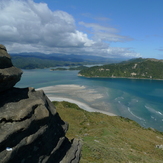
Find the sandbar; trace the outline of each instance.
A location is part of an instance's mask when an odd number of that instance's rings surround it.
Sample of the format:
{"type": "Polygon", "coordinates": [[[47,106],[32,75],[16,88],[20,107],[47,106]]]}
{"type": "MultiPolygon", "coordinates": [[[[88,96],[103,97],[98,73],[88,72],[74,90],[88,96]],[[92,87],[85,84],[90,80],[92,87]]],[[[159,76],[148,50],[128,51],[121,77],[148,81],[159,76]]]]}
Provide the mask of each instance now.
{"type": "Polygon", "coordinates": [[[89,106],[89,102],[92,106],[92,104],[96,105],[96,108],[104,107],[104,104],[100,105],[100,103],[97,103],[96,100],[102,99],[104,95],[99,93],[99,92],[94,89],[87,88],[86,86],[80,85],[71,84],[69,85],[59,85],[44,87],[37,89],[38,90],[43,90],[48,98],[52,101],[65,101],[77,104],[80,108],[90,112],[98,112],[109,115],[110,116],[118,116],[113,113],[106,111],[101,110],[93,108],[94,107],[89,106]]]}

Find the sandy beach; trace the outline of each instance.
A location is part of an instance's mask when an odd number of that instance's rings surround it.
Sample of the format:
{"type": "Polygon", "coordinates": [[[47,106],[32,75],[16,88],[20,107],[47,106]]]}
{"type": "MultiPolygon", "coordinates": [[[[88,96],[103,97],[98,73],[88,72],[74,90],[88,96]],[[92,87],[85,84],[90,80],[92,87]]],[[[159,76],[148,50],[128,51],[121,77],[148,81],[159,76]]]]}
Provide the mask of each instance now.
{"type": "MultiPolygon", "coordinates": [[[[103,96],[104,95],[100,94],[93,89],[88,89],[84,86],[78,85],[57,85],[55,86],[43,87],[36,90],[43,90],[47,96],[51,101],[65,101],[77,104],[79,107],[87,111],[92,112],[98,112],[109,115],[110,116],[116,116],[116,115],[110,112],[97,109],[96,109],[93,107],[89,106],[89,102],[91,104],[96,102],[96,100],[101,99],[103,96]]],[[[99,107],[96,108],[100,108],[104,107],[104,104],[105,103],[101,103],[102,106],[101,107],[99,103],[97,104],[98,103],[94,104],[99,107]]]]}
{"type": "Polygon", "coordinates": [[[57,97],[47,97],[52,101],[67,101],[68,102],[77,104],[81,109],[91,112],[98,112],[109,115],[110,116],[117,116],[115,114],[104,111],[98,110],[91,107],[86,104],[82,103],[82,102],[67,98],[57,97]]]}

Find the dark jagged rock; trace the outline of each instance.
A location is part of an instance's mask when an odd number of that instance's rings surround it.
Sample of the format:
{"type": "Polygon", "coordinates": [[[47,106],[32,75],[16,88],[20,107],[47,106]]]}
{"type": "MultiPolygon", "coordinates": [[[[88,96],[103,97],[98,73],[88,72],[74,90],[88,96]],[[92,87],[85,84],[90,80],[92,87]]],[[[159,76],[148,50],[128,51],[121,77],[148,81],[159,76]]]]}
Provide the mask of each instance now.
{"type": "Polygon", "coordinates": [[[67,160],[71,160],[71,163],[76,163],[77,160],[80,160],[81,154],[81,144],[80,140],[74,139],[73,141],[72,139],[72,144],[70,149],[66,154],[65,156],[60,163],[67,163],[67,160]]]}
{"type": "Polygon", "coordinates": [[[1,104],[0,121],[1,130],[0,139],[0,159],[2,163],[11,162],[22,162],[26,163],[31,162],[35,163],[40,162],[60,162],[67,163],[72,161],[79,162],[80,157],[81,145],[80,141],[75,140],[71,143],[65,136],[68,128],[68,124],[61,120],[53,105],[42,91],[36,91],[31,88],[18,89],[20,88],[14,88],[7,91],[1,95],[0,104],[1,104]],[[7,151],[8,148],[12,151],[7,151]],[[13,98],[13,94],[15,95],[13,98]]]}
{"type": "Polygon", "coordinates": [[[11,60],[10,55],[8,54],[6,49],[5,46],[4,46],[0,44],[0,68],[7,68],[13,66],[11,60]]]}
{"type": "Polygon", "coordinates": [[[21,70],[17,68],[12,65],[11,59],[8,53],[7,52],[6,48],[2,45],[0,43],[0,92],[4,91],[11,88],[20,80],[22,73],[22,71],[21,70]]]}
{"type": "Polygon", "coordinates": [[[7,90],[11,88],[20,80],[22,72],[21,70],[17,68],[12,66],[12,67],[1,69],[0,70],[0,92],[7,90]]]}
{"type": "MultiPolygon", "coordinates": [[[[76,139],[69,141],[65,135],[68,129],[68,123],[64,122],[60,117],[56,111],[54,106],[46,96],[43,91],[37,91],[33,88],[13,88],[13,86],[0,92],[0,162],[3,163],[52,163],[52,162],[59,163],[78,163],[80,159],[81,153],[81,141],[76,139]]],[[[3,73],[8,68],[4,68],[0,69],[3,73]]],[[[0,88],[5,83],[3,79],[4,83],[0,82],[0,88]]],[[[0,49],[5,50],[1,45],[0,49]]],[[[6,83],[10,79],[6,80],[6,83]]]]}
{"type": "Polygon", "coordinates": [[[13,66],[12,64],[10,55],[7,53],[6,47],[0,44],[0,68],[7,68],[13,66]]]}

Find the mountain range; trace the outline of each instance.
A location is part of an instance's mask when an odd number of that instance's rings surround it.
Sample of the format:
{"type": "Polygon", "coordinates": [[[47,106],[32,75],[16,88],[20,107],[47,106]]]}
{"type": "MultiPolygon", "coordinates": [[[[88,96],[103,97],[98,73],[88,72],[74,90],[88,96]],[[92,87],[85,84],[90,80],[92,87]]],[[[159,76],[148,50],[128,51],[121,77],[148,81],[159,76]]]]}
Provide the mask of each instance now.
{"type": "Polygon", "coordinates": [[[100,63],[104,64],[115,63],[119,62],[123,60],[122,58],[106,58],[98,56],[79,55],[71,54],[72,55],[60,54],[57,53],[53,54],[33,53],[20,53],[18,54],[12,53],[11,56],[12,61],[14,65],[15,66],[19,68],[26,69],[44,68],[60,66],[80,66],[86,64],[95,64],[100,63]]]}

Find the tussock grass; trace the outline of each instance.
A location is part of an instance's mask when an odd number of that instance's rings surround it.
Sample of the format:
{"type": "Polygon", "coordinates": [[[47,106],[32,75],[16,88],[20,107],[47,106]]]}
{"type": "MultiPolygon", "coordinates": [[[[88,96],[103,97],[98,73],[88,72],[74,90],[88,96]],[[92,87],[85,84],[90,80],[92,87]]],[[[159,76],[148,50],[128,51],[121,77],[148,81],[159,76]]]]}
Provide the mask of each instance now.
{"type": "Polygon", "coordinates": [[[67,102],[53,102],[59,114],[63,120],[69,122],[69,129],[66,136],[70,139],[77,138],[81,139],[83,142],[81,163],[163,163],[163,150],[155,147],[159,145],[163,144],[163,133],[149,129],[145,129],[135,122],[129,119],[121,117],[116,117],[110,116],[100,113],[95,112],[91,113],[81,109],[75,104],[67,102]]]}

